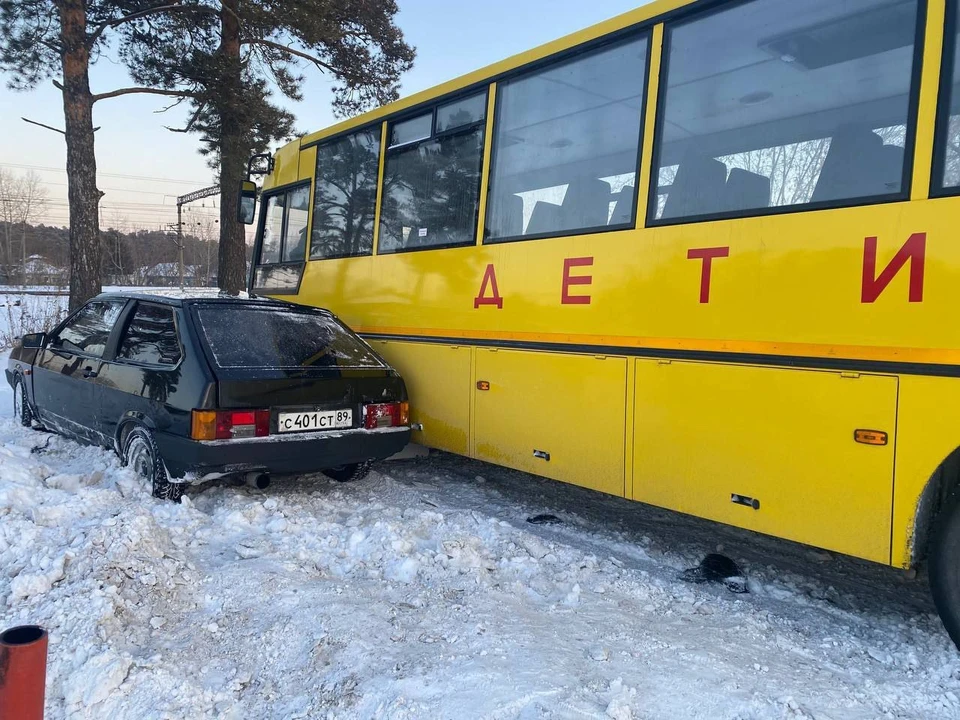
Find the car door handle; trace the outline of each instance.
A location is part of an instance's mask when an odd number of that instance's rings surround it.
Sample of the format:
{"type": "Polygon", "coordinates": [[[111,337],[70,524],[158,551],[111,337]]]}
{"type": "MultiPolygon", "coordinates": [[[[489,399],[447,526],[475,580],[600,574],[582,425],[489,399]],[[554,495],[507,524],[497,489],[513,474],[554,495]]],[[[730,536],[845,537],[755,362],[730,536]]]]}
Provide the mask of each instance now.
{"type": "Polygon", "coordinates": [[[83,376],[85,379],[96,378],[99,374],[91,368],[88,367],[83,370],[83,376]]]}

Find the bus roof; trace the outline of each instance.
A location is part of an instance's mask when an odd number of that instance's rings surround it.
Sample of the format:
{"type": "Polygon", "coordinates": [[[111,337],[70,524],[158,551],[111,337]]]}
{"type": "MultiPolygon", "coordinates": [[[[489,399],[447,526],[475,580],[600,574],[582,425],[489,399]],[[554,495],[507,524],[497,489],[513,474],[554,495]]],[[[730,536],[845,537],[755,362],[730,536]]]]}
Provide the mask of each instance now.
{"type": "Polygon", "coordinates": [[[613,33],[625,30],[688,5],[703,4],[703,0],[654,0],[654,1],[610,19],[487,66],[436,86],[432,87],[324,129],[307,135],[292,143],[305,146],[352,129],[369,124],[451,93],[488,82],[506,73],[613,33]]]}

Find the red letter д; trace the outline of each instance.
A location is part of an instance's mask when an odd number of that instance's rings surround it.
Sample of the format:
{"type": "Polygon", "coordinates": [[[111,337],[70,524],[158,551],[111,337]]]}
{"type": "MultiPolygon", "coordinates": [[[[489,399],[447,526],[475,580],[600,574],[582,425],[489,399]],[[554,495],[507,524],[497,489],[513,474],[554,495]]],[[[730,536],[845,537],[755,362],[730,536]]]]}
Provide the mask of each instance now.
{"type": "Polygon", "coordinates": [[[577,267],[589,267],[593,265],[594,257],[581,257],[579,258],[568,258],[564,260],[561,304],[576,304],[587,305],[591,303],[591,295],[570,295],[570,289],[571,286],[592,284],[592,275],[570,276],[571,269],[577,267]]]}
{"type": "Polygon", "coordinates": [[[729,256],[730,247],[713,247],[711,248],[700,248],[690,249],[687,256],[689,260],[698,259],[702,261],[701,273],[700,296],[700,303],[705,304],[710,302],[710,294],[713,258],[724,258],[729,256]]]}
{"type": "Polygon", "coordinates": [[[866,304],[874,303],[905,265],[910,261],[909,296],[909,303],[919,303],[923,302],[925,262],[926,233],[914,233],[909,238],[879,275],[876,274],[878,237],[865,237],[863,265],[861,302],[866,304]]]}
{"type": "Polygon", "coordinates": [[[494,264],[488,264],[483,277],[479,293],[474,302],[475,309],[479,309],[483,305],[490,305],[495,306],[499,309],[503,309],[503,299],[499,293],[494,264]],[[487,297],[488,288],[493,293],[492,296],[487,297]]]}

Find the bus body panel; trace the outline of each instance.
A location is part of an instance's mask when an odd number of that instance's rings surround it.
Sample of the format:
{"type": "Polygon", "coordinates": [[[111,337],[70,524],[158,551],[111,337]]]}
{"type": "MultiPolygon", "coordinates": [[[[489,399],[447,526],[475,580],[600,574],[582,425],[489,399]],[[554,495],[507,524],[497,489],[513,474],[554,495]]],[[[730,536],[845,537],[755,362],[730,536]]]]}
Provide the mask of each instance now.
{"type": "Polygon", "coordinates": [[[623,497],[624,493],[627,358],[476,348],[476,384],[474,458],[623,497]],[[482,389],[481,383],[486,383],[490,389],[482,389]]]}
{"type": "MultiPolygon", "coordinates": [[[[271,176],[273,186],[281,186],[294,183],[301,179],[301,154],[298,146],[292,145],[287,145],[278,150],[274,157],[274,170],[271,176]]],[[[312,178],[313,168],[306,174],[305,179],[312,178]]]]}
{"type": "Polygon", "coordinates": [[[634,500],[880,562],[889,562],[897,399],[897,378],[836,372],[650,360],[637,360],[634,489],[634,500]],[[888,441],[884,446],[856,443],[854,435],[857,429],[886,433],[888,441]]]}
{"type": "Polygon", "coordinates": [[[925,553],[926,547],[915,547],[914,532],[921,497],[936,470],[960,444],[960,377],[927,377],[915,375],[902,375],[900,380],[893,522],[892,565],[905,568],[913,566],[919,553],[925,553]]]}
{"type": "Polygon", "coordinates": [[[407,384],[409,393],[415,393],[420,403],[411,409],[411,423],[422,426],[422,430],[414,430],[412,442],[462,455],[470,455],[470,411],[473,384],[471,378],[473,357],[471,347],[375,340],[369,343],[379,352],[389,354],[397,364],[393,366],[403,375],[409,371],[411,379],[407,384]]]}

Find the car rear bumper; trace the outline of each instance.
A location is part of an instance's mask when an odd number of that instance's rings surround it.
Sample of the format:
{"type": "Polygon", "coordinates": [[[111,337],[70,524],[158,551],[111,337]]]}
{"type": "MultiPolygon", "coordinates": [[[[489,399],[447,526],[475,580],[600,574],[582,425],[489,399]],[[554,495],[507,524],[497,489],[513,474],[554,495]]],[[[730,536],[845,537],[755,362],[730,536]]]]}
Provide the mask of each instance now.
{"type": "Polygon", "coordinates": [[[402,450],[410,440],[409,427],[372,429],[360,429],[272,436],[239,440],[199,441],[164,433],[155,433],[156,442],[171,477],[182,478],[189,474],[203,475],[242,472],[269,472],[281,474],[307,474],[346,464],[386,458],[402,450]]]}

